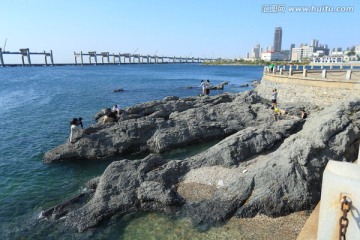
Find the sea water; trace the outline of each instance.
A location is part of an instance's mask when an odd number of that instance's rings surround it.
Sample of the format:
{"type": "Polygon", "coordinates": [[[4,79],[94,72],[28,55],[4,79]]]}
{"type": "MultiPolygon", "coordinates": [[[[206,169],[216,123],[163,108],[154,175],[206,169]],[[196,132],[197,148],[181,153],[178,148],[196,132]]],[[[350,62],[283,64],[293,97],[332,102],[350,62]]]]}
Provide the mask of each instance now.
{"type": "MultiPolygon", "coordinates": [[[[85,127],[95,123],[94,116],[100,109],[117,104],[122,108],[152,100],[160,100],[167,96],[176,96],[180,97],[197,96],[202,90],[198,87],[201,80],[209,79],[213,86],[225,81],[229,82],[223,91],[212,91],[211,95],[227,92],[236,93],[251,89],[252,80],[260,80],[262,73],[262,66],[212,66],[197,64],[131,64],[112,66],[72,66],[50,67],[10,67],[0,68],[0,239],[100,239],[181,239],[188,238],[209,239],[220,234],[230,234],[221,228],[215,228],[207,232],[200,232],[193,228],[189,220],[155,213],[146,214],[142,213],[131,214],[119,219],[113,219],[97,229],[78,234],[71,229],[66,229],[61,222],[53,224],[45,220],[37,220],[40,212],[76,195],[84,189],[84,183],[94,177],[101,175],[105,168],[109,165],[110,161],[88,161],[68,163],[45,164],[42,159],[45,152],[69,140],[70,120],[75,117],[82,117],[85,127]],[[125,89],[121,92],[113,92],[118,89],[125,89]],[[250,87],[240,87],[248,83],[250,87]]],[[[206,145],[189,149],[181,149],[165,155],[169,159],[180,159],[201,151],[206,145]]]]}

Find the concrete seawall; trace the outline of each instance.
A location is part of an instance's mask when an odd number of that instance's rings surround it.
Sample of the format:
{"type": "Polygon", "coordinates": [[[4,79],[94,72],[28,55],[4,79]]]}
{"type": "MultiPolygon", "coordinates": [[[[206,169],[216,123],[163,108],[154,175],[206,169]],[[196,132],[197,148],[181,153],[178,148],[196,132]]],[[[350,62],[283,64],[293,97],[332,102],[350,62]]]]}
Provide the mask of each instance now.
{"type": "Polygon", "coordinates": [[[296,76],[283,75],[268,73],[264,73],[260,84],[256,87],[256,91],[264,98],[270,100],[272,91],[275,87],[278,91],[278,101],[279,105],[286,102],[311,102],[317,105],[323,106],[330,105],[335,102],[354,96],[359,96],[360,92],[360,81],[354,80],[347,80],[312,78],[304,78],[300,75],[296,76]]]}

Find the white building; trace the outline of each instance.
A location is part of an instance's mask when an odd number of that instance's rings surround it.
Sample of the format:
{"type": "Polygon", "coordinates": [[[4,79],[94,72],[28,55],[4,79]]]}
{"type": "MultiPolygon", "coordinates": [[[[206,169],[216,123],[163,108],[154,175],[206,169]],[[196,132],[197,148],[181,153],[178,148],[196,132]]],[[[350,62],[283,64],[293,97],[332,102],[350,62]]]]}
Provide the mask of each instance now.
{"type": "Polygon", "coordinates": [[[344,52],[342,51],[332,51],[330,55],[330,56],[334,56],[343,57],[344,56],[344,52]]]}
{"type": "MultiPolygon", "coordinates": [[[[302,61],[306,59],[311,61],[313,57],[320,57],[324,56],[329,55],[329,50],[327,47],[327,45],[320,45],[319,47],[303,45],[304,46],[302,46],[298,48],[294,48],[292,49],[291,58],[292,61],[302,61]]],[[[317,44],[316,41],[315,44],[317,44]]]]}
{"type": "Polygon", "coordinates": [[[301,61],[306,58],[308,59],[312,57],[314,51],[314,47],[307,46],[303,46],[301,47],[292,49],[291,58],[292,61],[301,61]]]}
{"type": "Polygon", "coordinates": [[[358,46],[355,46],[355,51],[356,55],[360,55],[360,45],[356,45],[358,46]]]}
{"type": "Polygon", "coordinates": [[[348,51],[345,51],[343,59],[345,62],[353,61],[357,61],[357,56],[355,55],[349,56],[347,55],[348,51]]]}
{"type": "Polygon", "coordinates": [[[261,59],[265,61],[280,61],[284,60],[284,55],[282,53],[273,51],[266,51],[261,54],[261,59]]]}
{"type": "Polygon", "coordinates": [[[320,57],[313,57],[313,62],[316,63],[339,63],[343,62],[343,57],[333,56],[324,56],[320,57]]]}

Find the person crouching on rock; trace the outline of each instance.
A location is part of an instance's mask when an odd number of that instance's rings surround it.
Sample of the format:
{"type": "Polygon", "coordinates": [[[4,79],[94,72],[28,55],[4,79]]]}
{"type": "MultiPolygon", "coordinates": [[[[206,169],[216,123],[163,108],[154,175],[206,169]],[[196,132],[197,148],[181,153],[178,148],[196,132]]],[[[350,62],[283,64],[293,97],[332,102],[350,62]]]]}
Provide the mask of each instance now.
{"type": "Polygon", "coordinates": [[[301,119],[306,119],[308,114],[307,113],[303,107],[301,110],[301,119]]]}
{"type": "Polygon", "coordinates": [[[287,111],[284,110],[277,107],[275,107],[274,110],[274,119],[277,120],[282,116],[287,114],[287,111]]]}
{"type": "Polygon", "coordinates": [[[106,123],[111,123],[116,122],[118,121],[118,117],[117,112],[114,111],[110,111],[112,112],[107,113],[103,118],[101,123],[105,124],[106,123]]]}
{"type": "Polygon", "coordinates": [[[70,132],[71,130],[70,135],[69,142],[72,143],[74,143],[79,136],[80,129],[78,127],[79,120],[77,118],[73,118],[73,119],[70,123],[71,127],[70,132]]]}
{"type": "Polygon", "coordinates": [[[116,112],[119,116],[120,112],[120,109],[118,105],[116,104],[115,104],[112,109],[113,112],[116,112]]]}

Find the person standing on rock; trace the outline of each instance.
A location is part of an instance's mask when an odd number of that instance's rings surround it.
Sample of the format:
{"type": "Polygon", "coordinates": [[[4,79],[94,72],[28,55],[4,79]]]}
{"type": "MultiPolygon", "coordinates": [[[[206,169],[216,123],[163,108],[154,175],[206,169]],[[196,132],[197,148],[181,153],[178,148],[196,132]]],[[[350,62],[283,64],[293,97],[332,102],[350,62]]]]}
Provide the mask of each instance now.
{"type": "Polygon", "coordinates": [[[82,117],[80,117],[79,116],[77,125],[79,126],[83,129],[82,117]]]}
{"type": "Polygon", "coordinates": [[[203,97],[206,93],[205,88],[205,81],[203,80],[201,80],[201,83],[199,87],[201,87],[202,91],[202,95],[203,97]]]}
{"type": "Polygon", "coordinates": [[[269,66],[269,72],[272,73],[274,68],[275,68],[275,64],[273,63],[272,62],[269,66]]]}
{"type": "Polygon", "coordinates": [[[272,102],[272,109],[276,108],[277,106],[277,89],[273,89],[272,94],[271,100],[272,102]]]}
{"type": "Polygon", "coordinates": [[[74,143],[77,137],[78,137],[79,131],[78,124],[79,120],[77,118],[73,118],[73,119],[70,123],[71,126],[70,131],[71,129],[69,140],[70,143],[74,143]]]}
{"type": "Polygon", "coordinates": [[[211,85],[210,87],[210,82],[208,78],[205,83],[205,95],[209,95],[210,93],[210,89],[211,85]]]}

